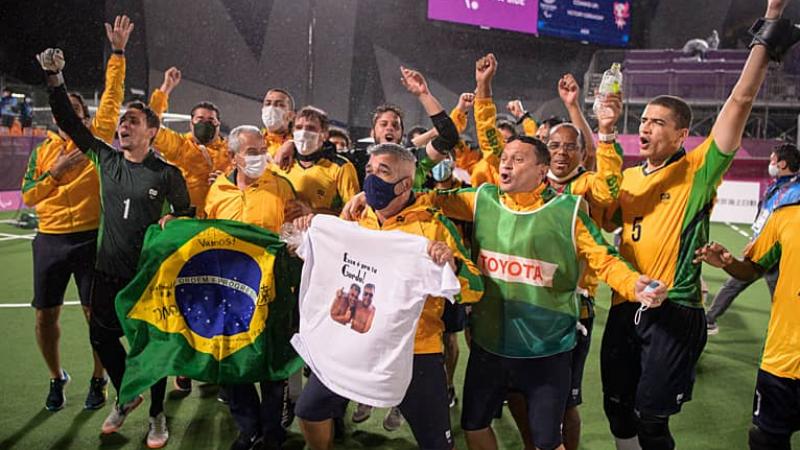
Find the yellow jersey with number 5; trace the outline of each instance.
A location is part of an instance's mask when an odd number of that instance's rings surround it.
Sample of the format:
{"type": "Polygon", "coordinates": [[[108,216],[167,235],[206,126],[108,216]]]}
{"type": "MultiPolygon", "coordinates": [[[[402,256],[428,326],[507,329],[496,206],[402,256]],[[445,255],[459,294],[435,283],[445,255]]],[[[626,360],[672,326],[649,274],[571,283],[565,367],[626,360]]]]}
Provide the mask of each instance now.
{"type": "MultiPolygon", "coordinates": [[[[709,221],[716,195],[716,190],[733,159],[733,154],[722,153],[716,145],[712,137],[708,138],[689,153],[682,148],[668,159],[662,167],[648,173],[644,165],[630,168],[624,171],[616,210],[612,214],[611,223],[622,226],[620,254],[643,274],[666,283],[669,287],[668,300],[690,307],[702,308],[700,280],[700,266],[692,263],[696,249],[708,242],[709,221]]],[[[625,301],[615,294],[613,304],[625,301]]]]}

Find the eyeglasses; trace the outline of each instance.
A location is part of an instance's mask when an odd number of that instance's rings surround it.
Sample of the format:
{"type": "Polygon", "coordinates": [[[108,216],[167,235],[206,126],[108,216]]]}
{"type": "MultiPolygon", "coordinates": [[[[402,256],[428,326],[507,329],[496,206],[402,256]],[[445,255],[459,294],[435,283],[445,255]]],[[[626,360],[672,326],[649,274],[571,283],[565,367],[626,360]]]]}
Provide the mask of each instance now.
{"type": "Polygon", "coordinates": [[[571,143],[557,142],[551,141],[546,145],[550,151],[555,151],[562,147],[565,151],[572,152],[577,151],[578,147],[577,143],[571,143]]]}

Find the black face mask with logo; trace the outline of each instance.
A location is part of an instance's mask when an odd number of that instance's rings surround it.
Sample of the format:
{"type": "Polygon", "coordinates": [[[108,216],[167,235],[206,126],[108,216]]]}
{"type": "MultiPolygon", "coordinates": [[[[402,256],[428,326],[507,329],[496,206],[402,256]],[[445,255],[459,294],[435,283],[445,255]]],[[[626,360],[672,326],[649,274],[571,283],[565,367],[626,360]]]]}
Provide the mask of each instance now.
{"type": "Polygon", "coordinates": [[[211,122],[201,121],[193,124],[193,133],[195,137],[199,143],[205,145],[211,142],[214,138],[216,134],[216,128],[211,122]]]}

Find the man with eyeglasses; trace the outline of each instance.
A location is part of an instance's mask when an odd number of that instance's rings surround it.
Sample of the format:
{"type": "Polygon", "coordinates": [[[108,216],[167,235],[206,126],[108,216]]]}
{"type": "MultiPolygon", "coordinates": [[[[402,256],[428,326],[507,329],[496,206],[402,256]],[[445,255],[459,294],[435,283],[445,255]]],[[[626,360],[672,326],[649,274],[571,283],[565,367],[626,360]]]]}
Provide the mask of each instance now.
{"type": "MultiPolygon", "coordinates": [[[[618,187],[621,182],[622,156],[622,149],[614,140],[614,127],[620,113],[622,101],[620,94],[608,97],[598,119],[600,136],[607,138],[600,141],[596,154],[598,172],[588,171],[582,164],[586,155],[583,136],[581,130],[569,121],[551,128],[547,145],[551,159],[547,176],[548,182],[559,194],[569,194],[582,196],[588,204],[590,216],[597,222],[602,217],[604,209],[613,205],[618,194],[618,187]]],[[[580,305],[580,317],[577,335],[577,343],[572,355],[571,388],[563,421],[563,441],[566,450],[577,449],[579,445],[581,422],[577,406],[582,403],[582,385],[583,371],[590,346],[594,315],[594,298],[598,284],[598,278],[594,271],[586,267],[579,280],[577,292],[580,305]]],[[[559,91],[563,89],[563,84],[559,83],[559,91]]]]}

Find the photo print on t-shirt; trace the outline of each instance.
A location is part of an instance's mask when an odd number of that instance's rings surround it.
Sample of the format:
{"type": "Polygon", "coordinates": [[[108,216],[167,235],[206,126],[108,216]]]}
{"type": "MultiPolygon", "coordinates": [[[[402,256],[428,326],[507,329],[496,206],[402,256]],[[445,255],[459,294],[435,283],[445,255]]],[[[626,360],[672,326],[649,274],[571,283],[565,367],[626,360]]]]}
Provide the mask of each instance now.
{"type": "MultiPolygon", "coordinates": [[[[358,283],[352,283],[349,288],[339,288],[336,292],[330,310],[330,316],[336,322],[345,326],[349,325],[352,330],[362,334],[367,333],[371,328],[375,313],[373,301],[376,286],[372,283],[367,283],[362,285],[358,283]]],[[[375,268],[349,258],[346,252],[343,257],[342,274],[346,277],[361,282],[365,281],[367,275],[378,273],[375,268]]]]}

